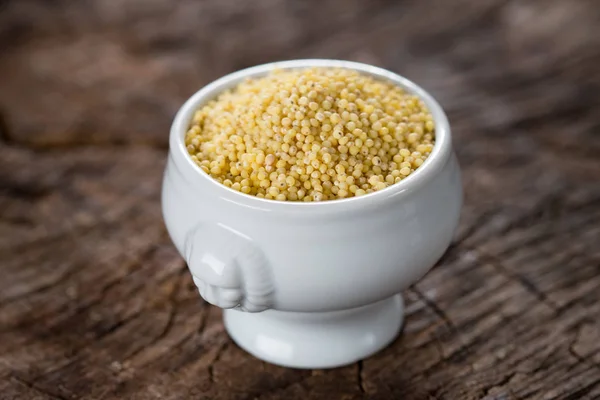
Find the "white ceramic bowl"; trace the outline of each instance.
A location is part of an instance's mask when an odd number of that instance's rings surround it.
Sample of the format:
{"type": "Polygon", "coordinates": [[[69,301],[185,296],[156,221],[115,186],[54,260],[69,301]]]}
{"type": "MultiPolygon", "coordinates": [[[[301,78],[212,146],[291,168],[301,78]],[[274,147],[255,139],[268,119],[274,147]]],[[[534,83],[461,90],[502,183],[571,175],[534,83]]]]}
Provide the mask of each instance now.
{"type": "Polygon", "coordinates": [[[403,304],[399,293],[424,275],[442,255],[449,245],[458,221],[462,199],[462,192],[459,168],[452,149],[449,124],[441,107],[427,92],[408,80],[389,71],[359,63],[330,60],[296,60],[256,66],[228,75],[208,85],[193,95],[180,109],[171,127],[169,156],[164,179],[162,196],[164,216],[168,230],[178,250],[186,260],[201,294],[208,302],[226,309],[224,315],[226,328],[236,343],[257,357],[276,364],[302,368],[325,368],[348,364],[371,355],[391,342],[399,332],[403,317],[403,304]],[[290,69],[316,66],[349,68],[380,79],[390,81],[421,97],[433,115],[436,126],[436,142],[432,153],[420,168],[404,180],[383,190],[364,196],[324,202],[284,202],[262,199],[235,191],[216,182],[191,161],[184,144],[184,136],[195,110],[224,90],[234,86],[245,78],[262,76],[275,68],[290,69]]]}

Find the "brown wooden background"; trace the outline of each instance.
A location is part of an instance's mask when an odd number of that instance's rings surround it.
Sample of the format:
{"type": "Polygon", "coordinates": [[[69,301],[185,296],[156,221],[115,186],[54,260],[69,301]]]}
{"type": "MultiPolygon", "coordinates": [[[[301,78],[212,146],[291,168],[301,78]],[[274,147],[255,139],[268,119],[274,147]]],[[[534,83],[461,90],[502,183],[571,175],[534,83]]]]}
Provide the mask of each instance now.
{"type": "Polygon", "coordinates": [[[571,0],[256,1],[240,0],[186,1],[154,0],[0,0],[0,399],[600,399],[600,2],[571,0]],[[182,261],[167,238],[160,212],[159,195],[170,121],[180,104],[201,86],[225,73],[266,61],[305,57],[343,58],[376,64],[399,72],[428,88],[447,110],[453,127],[456,149],[464,171],[465,205],[455,244],[433,272],[407,292],[408,313],[403,335],[383,352],[360,363],[331,371],[300,371],[271,366],[250,357],[230,341],[223,330],[219,311],[201,302],[182,261]]]}

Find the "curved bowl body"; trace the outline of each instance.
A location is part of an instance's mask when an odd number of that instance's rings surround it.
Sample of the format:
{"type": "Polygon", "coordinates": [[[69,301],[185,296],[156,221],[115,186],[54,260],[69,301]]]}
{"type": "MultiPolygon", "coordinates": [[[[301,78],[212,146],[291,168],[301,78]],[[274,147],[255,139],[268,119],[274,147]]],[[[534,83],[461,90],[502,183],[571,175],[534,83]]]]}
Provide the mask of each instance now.
{"type": "MultiPolygon", "coordinates": [[[[270,308],[283,311],[320,312],[354,308],[388,298],[406,288],[425,274],[441,256],[449,245],[458,222],[462,198],[462,191],[459,168],[451,147],[450,131],[446,117],[437,102],[415,84],[393,73],[367,65],[341,61],[323,60],[300,60],[265,65],[234,73],[212,83],[191,97],[180,110],[173,124],[170,141],[170,152],[163,185],[163,212],[168,230],[177,248],[188,261],[193,275],[197,278],[196,267],[191,263],[186,243],[197,225],[215,226],[249,242],[263,254],[267,273],[262,279],[269,280],[267,286],[273,289],[257,294],[268,297],[267,305],[254,311],[270,308]],[[195,110],[223,90],[248,77],[264,75],[274,68],[297,68],[309,66],[333,66],[355,69],[382,79],[389,79],[424,99],[436,122],[436,142],[434,150],[424,164],[406,179],[388,188],[362,197],[316,203],[281,202],[261,199],[236,192],[214,181],[192,162],[183,143],[185,132],[195,110]]],[[[227,256],[228,246],[239,248],[233,243],[212,243],[208,238],[223,237],[215,240],[228,241],[227,236],[209,235],[194,245],[201,248],[202,262],[210,263],[212,277],[203,278],[218,286],[227,287],[235,278],[219,283],[228,264],[221,259],[227,256]]],[[[246,279],[243,272],[237,279],[246,279]]]]}

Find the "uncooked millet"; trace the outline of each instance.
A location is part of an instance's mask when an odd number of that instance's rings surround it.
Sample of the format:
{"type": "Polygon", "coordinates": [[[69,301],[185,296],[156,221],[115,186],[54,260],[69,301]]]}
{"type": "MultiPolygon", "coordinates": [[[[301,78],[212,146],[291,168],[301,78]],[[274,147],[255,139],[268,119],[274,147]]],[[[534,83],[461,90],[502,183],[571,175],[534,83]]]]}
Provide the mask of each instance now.
{"type": "Polygon", "coordinates": [[[359,196],[381,190],[406,178],[424,162],[433,149],[435,130],[433,118],[420,98],[389,82],[378,80],[349,69],[323,68],[275,71],[264,77],[248,79],[231,90],[224,92],[196,112],[185,138],[187,149],[193,161],[202,169],[220,183],[235,190],[262,198],[292,201],[324,201],[359,196]]]}

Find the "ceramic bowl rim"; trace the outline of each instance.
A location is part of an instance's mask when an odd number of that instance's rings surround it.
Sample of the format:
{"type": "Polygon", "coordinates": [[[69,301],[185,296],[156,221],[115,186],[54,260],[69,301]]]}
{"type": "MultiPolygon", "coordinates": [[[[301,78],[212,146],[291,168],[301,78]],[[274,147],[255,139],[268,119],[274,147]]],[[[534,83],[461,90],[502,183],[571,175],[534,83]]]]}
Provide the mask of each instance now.
{"type": "Polygon", "coordinates": [[[300,59],[296,60],[274,62],[259,65],[228,74],[206,85],[191,96],[181,107],[174,118],[170,132],[170,152],[174,153],[175,160],[185,164],[180,166],[195,171],[198,177],[213,185],[217,195],[227,201],[251,208],[272,211],[280,210],[297,212],[332,211],[351,208],[361,208],[369,205],[378,206],[404,194],[412,192],[429,182],[443,170],[451,154],[452,141],[449,123],[446,115],[439,103],[424,89],[410,80],[388,70],[367,64],[349,61],[328,59],[300,59]],[[214,98],[223,91],[231,88],[246,78],[263,76],[274,69],[299,69],[311,67],[322,67],[351,69],[395,84],[422,99],[432,114],[436,128],[435,144],[432,152],[422,165],[406,178],[382,190],[361,196],[317,202],[287,201],[260,198],[237,191],[220,184],[193,162],[185,146],[184,139],[194,113],[201,105],[214,98]]]}

